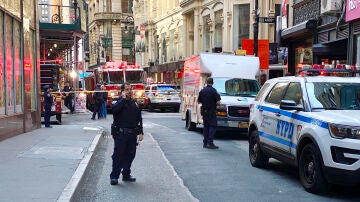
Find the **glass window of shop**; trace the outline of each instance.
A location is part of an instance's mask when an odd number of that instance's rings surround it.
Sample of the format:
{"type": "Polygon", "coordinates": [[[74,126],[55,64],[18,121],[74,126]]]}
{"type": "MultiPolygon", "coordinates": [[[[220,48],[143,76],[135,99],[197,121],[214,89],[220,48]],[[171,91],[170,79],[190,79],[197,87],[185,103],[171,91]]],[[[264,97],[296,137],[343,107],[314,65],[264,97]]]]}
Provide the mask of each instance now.
{"type": "Polygon", "coordinates": [[[21,35],[20,22],[17,21],[9,15],[5,15],[4,25],[5,35],[5,50],[3,51],[5,54],[5,90],[5,104],[6,102],[5,113],[8,115],[19,113],[23,111],[22,102],[22,79],[21,50],[21,44],[20,46],[21,39],[21,35]]]}
{"type": "Polygon", "coordinates": [[[360,35],[357,35],[356,37],[356,41],[355,39],[356,43],[355,47],[356,53],[355,53],[356,55],[356,61],[355,59],[357,69],[359,69],[360,67],[360,35]]]}
{"type": "Polygon", "coordinates": [[[24,34],[24,73],[25,91],[25,95],[29,96],[30,101],[28,101],[30,106],[30,110],[32,111],[36,111],[37,109],[37,90],[36,85],[37,81],[36,72],[36,50],[35,46],[36,42],[35,31],[31,29],[29,31],[25,31],[24,34]]]}
{"type": "Polygon", "coordinates": [[[203,50],[206,51],[210,51],[210,26],[211,22],[210,15],[207,15],[203,17],[203,50]]]}
{"type": "Polygon", "coordinates": [[[234,15],[233,19],[234,35],[233,42],[234,40],[233,49],[240,49],[242,46],[242,39],[248,39],[250,38],[249,34],[250,30],[250,4],[240,4],[234,6],[234,15]]]}
{"type": "Polygon", "coordinates": [[[10,16],[3,14],[1,18],[3,19],[1,27],[3,31],[1,39],[5,40],[2,45],[4,51],[2,54],[4,59],[5,63],[4,63],[2,71],[4,80],[1,84],[1,88],[0,90],[2,95],[1,104],[1,114],[10,115],[16,113],[21,113],[23,110],[22,92],[23,76],[21,54],[21,32],[20,23],[10,16]],[[4,108],[4,103],[5,105],[5,111],[4,108]]]}
{"type": "Polygon", "coordinates": [[[223,10],[220,10],[215,12],[215,26],[214,43],[214,47],[222,47],[223,33],[223,10]]]}
{"type": "Polygon", "coordinates": [[[0,116],[4,115],[5,113],[5,92],[4,83],[5,79],[4,68],[4,46],[4,29],[3,22],[4,18],[4,14],[0,9],[0,116]]]}
{"type": "Polygon", "coordinates": [[[313,60],[312,44],[312,40],[311,38],[307,38],[303,40],[298,42],[295,46],[295,70],[296,72],[302,69],[307,66],[312,66],[313,60]]]}

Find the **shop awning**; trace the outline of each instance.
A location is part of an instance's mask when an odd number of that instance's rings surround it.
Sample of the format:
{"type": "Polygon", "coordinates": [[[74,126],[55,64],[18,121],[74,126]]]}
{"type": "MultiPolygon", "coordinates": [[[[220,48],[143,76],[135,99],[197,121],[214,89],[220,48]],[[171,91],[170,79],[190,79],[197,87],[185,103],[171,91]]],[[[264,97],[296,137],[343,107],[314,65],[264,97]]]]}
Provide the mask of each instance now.
{"type": "Polygon", "coordinates": [[[309,20],[305,21],[296,25],[282,30],[281,34],[281,38],[284,39],[294,38],[308,36],[308,35],[312,35],[317,26],[317,21],[315,20],[309,20]]]}
{"type": "Polygon", "coordinates": [[[325,43],[313,44],[313,53],[317,55],[341,55],[346,56],[347,54],[347,39],[340,39],[342,40],[337,40],[325,43]]]}

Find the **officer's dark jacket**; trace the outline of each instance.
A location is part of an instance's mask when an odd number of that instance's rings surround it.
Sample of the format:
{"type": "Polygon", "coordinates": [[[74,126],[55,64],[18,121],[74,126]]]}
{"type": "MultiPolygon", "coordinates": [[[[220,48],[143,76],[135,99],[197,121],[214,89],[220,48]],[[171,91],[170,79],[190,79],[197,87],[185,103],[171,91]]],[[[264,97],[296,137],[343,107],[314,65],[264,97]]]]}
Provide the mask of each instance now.
{"type": "Polygon", "coordinates": [[[221,100],[220,96],[216,90],[216,89],[211,86],[208,85],[199,92],[198,101],[200,103],[202,103],[202,109],[211,111],[215,111],[216,109],[216,102],[221,100]]]}
{"type": "Polygon", "coordinates": [[[43,95],[44,97],[44,109],[47,110],[51,110],[51,107],[53,103],[53,98],[52,96],[49,92],[45,91],[43,95]]]}
{"type": "MultiPolygon", "coordinates": [[[[63,92],[70,92],[73,91],[72,87],[68,86],[65,86],[63,90],[63,92]]],[[[72,93],[68,93],[70,94],[66,97],[74,96],[74,94],[72,93]]],[[[63,93],[63,96],[67,96],[65,95],[67,94],[63,93]]]]}
{"type": "Polygon", "coordinates": [[[102,103],[104,101],[103,94],[103,93],[99,91],[102,89],[97,88],[94,93],[93,96],[94,99],[96,103],[102,103]]]}
{"type": "Polygon", "coordinates": [[[134,100],[132,99],[128,100],[121,98],[119,98],[116,103],[112,105],[113,120],[114,118],[113,124],[118,126],[120,128],[130,128],[132,129],[137,128],[139,129],[139,133],[143,134],[143,130],[142,119],[141,111],[134,100]]]}

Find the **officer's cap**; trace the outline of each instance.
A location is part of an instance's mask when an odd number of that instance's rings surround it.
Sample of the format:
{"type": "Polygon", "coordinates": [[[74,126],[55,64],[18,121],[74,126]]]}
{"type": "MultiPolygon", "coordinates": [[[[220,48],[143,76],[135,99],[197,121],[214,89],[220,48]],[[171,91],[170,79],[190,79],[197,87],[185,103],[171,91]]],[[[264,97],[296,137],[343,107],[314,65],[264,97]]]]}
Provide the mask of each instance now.
{"type": "Polygon", "coordinates": [[[43,88],[45,90],[49,89],[51,87],[48,85],[44,85],[43,88]]]}

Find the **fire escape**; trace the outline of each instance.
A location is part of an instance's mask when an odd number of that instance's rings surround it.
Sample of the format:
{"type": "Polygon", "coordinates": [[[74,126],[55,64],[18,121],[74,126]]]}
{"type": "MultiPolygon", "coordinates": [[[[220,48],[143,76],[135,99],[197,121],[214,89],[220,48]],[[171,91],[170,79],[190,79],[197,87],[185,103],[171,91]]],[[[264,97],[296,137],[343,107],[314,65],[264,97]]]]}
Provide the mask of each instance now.
{"type": "Polygon", "coordinates": [[[83,65],[83,47],[86,30],[86,15],[87,5],[84,0],[74,0],[70,1],[60,0],[49,1],[54,5],[48,4],[38,4],[39,11],[40,49],[40,64],[51,64],[55,63],[61,65],[61,68],[59,78],[59,84],[62,85],[64,81],[73,81],[73,85],[76,89],[78,86],[78,77],[79,71],[84,70],[83,65]]]}

